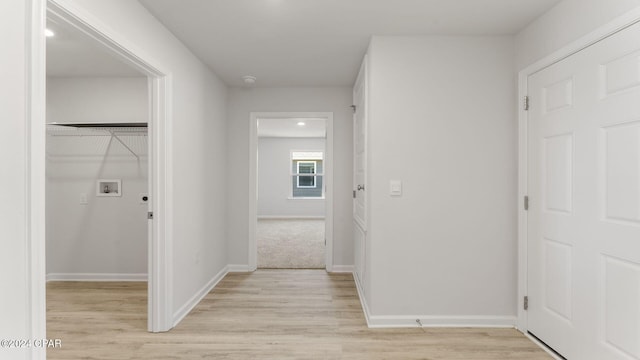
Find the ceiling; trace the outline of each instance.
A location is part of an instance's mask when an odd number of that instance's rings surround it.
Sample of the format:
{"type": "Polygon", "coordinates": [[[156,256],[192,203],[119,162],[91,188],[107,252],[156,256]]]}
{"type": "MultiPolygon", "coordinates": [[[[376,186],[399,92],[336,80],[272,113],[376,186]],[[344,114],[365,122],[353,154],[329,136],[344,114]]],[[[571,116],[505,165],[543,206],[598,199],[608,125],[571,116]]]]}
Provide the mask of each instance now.
{"type": "Polygon", "coordinates": [[[456,35],[503,35],[514,34],[559,2],[561,0],[179,0],[138,0],[230,86],[243,86],[241,76],[252,75],[258,78],[256,86],[351,86],[354,82],[359,66],[372,35],[422,35],[433,34],[456,35]]]}
{"type": "Polygon", "coordinates": [[[117,59],[95,40],[64,22],[58,23],[48,20],[46,28],[53,31],[55,35],[47,38],[47,76],[55,77],[140,77],[144,75],[117,59]]]}
{"type": "Polygon", "coordinates": [[[284,137],[307,138],[326,138],[326,119],[304,118],[285,118],[281,119],[271,118],[267,119],[258,119],[258,137],[284,137]],[[304,125],[299,125],[299,123],[304,123],[304,125]]]}

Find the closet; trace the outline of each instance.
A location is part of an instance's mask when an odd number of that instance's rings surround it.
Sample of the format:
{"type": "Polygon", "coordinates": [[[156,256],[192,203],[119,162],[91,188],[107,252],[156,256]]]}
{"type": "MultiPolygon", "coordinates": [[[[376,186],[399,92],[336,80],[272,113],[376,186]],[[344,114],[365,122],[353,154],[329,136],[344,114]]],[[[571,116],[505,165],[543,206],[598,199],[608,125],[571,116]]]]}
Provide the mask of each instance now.
{"type": "Polygon", "coordinates": [[[148,192],[148,140],[146,123],[62,123],[47,125],[46,201],[47,205],[47,280],[92,280],[109,281],[132,280],[144,281],[147,277],[147,212],[149,199],[148,192]]]}

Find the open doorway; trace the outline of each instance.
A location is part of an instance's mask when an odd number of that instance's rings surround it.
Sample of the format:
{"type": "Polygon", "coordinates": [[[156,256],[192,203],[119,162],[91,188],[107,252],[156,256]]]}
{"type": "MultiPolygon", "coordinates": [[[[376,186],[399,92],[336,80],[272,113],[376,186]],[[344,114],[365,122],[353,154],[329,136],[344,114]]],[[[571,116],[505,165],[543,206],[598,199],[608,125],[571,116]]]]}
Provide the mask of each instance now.
{"type": "Polygon", "coordinates": [[[252,113],[250,177],[250,220],[249,267],[253,270],[260,268],[280,269],[311,268],[332,270],[332,238],[333,230],[332,205],[333,201],[332,174],[332,142],[333,113],[252,113]]]}
{"type": "Polygon", "coordinates": [[[325,269],[325,185],[326,119],[300,118],[281,118],[258,119],[258,187],[256,240],[257,246],[257,267],[267,269],[325,269]]]}
{"type": "MultiPolygon", "coordinates": [[[[148,123],[149,115],[149,93],[147,76],[106,52],[103,46],[65,22],[51,17],[47,19],[47,36],[46,188],[46,247],[47,305],[54,318],[73,311],[80,312],[88,308],[100,309],[108,305],[108,295],[114,287],[126,289],[132,296],[120,300],[123,306],[147,300],[148,257],[149,159],[148,123]],[[84,293],[97,295],[87,299],[79,295],[84,293]]],[[[133,314],[134,322],[124,318],[112,319],[114,324],[127,322],[126,326],[141,329],[147,329],[147,313],[143,307],[141,314],[133,314]]],[[[64,331],[64,325],[59,321],[48,322],[48,332],[64,331]]]]}
{"type": "MultiPolygon", "coordinates": [[[[154,332],[167,331],[173,327],[171,303],[171,279],[167,263],[171,239],[164,230],[170,223],[171,194],[166,191],[166,171],[170,157],[163,147],[166,132],[169,77],[148,59],[115,39],[111,30],[96,23],[90,24],[72,11],[54,2],[47,2],[47,74],[46,144],[46,217],[47,278],[51,281],[140,281],[142,293],[132,301],[141,302],[138,326],[154,332]]],[[[45,198],[40,201],[44,209],[45,198]]]]}

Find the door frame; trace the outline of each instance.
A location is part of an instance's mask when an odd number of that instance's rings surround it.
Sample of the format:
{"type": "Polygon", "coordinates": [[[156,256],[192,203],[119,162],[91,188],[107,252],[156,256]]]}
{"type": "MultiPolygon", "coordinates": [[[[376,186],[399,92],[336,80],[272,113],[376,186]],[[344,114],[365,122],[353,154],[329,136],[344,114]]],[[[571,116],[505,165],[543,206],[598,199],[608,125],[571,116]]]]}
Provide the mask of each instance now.
{"type": "MultiPolygon", "coordinates": [[[[520,71],[518,75],[518,147],[518,222],[518,283],[517,306],[517,319],[516,328],[526,335],[528,330],[527,313],[524,309],[524,298],[528,292],[528,223],[527,212],[524,207],[524,199],[528,192],[528,113],[524,107],[524,100],[528,93],[528,77],[599,42],[635,24],[640,22],[640,7],[632,10],[563,47],[520,71]]],[[[541,345],[535,338],[529,337],[535,342],[541,345]]]]}
{"type": "Polygon", "coordinates": [[[333,173],[333,112],[250,112],[249,167],[249,215],[248,262],[248,271],[255,271],[257,268],[257,221],[258,217],[257,213],[258,161],[258,120],[273,118],[277,119],[296,118],[322,118],[326,120],[326,135],[324,169],[325,201],[325,237],[326,241],[325,252],[325,263],[327,272],[333,272],[333,173]]]}
{"type": "MultiPolygon", "coordinates": [[[[44,29],[47,18],[66,23],[94,39],[113,55],[147,76],[148,80],[149,126],[149,191],[152,200],[148,209],[154,213],[154,220],[149,222],[148,245],[148,331],[153,332],[169,331],[173,326],[172,299],[173,295],[172,260],[172,173],[173,165],[171,147],[172,141],[169,129],[172,122],[171,105],[172,93],[172,78],[170,73],[123,36],[102,23],[87,11],[64,0],[37,0],[32,2],[30,25],[29,87],[27,97],[30,114],[29,120],[30,184],[29,188],[31,221],[30,253],[31,275],[29,287],[32,299],[31,309],[32,317],[31,324],[33,333],[44,338],[46,326],[45,269],[46,254],[43,250],[45,246],[45,175],[46,71],[46,43],[44,39],[44,29]]],[[[38,357],[44,355],[33,352],[38,357]]]]}

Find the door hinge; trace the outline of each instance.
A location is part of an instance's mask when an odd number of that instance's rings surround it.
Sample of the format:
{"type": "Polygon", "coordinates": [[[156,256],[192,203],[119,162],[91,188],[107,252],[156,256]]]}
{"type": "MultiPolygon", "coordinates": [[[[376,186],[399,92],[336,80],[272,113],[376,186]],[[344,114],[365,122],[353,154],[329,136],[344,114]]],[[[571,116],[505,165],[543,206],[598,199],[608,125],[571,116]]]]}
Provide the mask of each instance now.
{"type": "Polygon", "coordinates": [[[352,108],[354,114],[355,112],[356,114],[357,106],[355,105],[351,105],[350,107],[352,108]]]}
{"type": "Polygon", "coordinates": [[[355,200],[356,196],[356,190],[353,190],[353,197],[355,200]]]}
{"type": "Polygon", "coordinates": [[[529,304],[528,296],[524,296],[523,302],[523,306],[524,310],[528,310],[529,304]]]}
{"type": "Polygon", "coordinates": [[[153,219],[153,212],[148,212],[148,217],[147,215],[148,219],[153,219]]]}
{"type": "Polygon", "coordinates": [[[529,208],[529,198],[530,197],[526,196],[524,198],[524,209],[526,212],[529,208]]]}
{"type": "Polygon", "coordinates": [[[528,111],[530,106],[529,103],[529,96],[524,96],[523,103],[523,109],[526,111],[528,111]]]}

